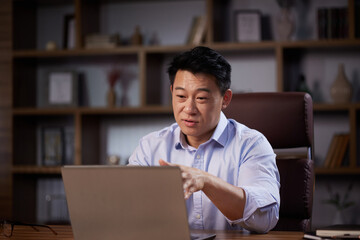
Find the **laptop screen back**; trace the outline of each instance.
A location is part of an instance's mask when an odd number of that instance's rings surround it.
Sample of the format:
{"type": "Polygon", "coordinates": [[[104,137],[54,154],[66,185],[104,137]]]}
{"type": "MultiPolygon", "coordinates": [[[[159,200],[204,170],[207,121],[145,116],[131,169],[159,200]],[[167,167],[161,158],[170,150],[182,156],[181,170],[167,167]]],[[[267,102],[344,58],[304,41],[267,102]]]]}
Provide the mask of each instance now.
{"type": "Polygon", "coordinates": [[[174,167],[164,167],[86,166],[67,166],[62,168],[62,173],[73,232],[76,240],[101,239],[177,239],[182,240],[190,238],[185,202],[183,192],[180,170],[174,167]]]}

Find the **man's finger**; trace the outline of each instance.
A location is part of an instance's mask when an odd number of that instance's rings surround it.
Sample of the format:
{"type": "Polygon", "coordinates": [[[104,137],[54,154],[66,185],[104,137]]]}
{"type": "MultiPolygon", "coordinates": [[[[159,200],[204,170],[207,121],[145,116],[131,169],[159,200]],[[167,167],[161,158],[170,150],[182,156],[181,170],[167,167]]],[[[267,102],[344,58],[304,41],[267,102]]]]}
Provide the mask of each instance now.
{"type": "Polygon", "coordinates": [[[176,166],[181,168],[180,165],[167,162],[161,159],[159,161],[160,166],[176,166]]]}
{"type": "Polygon", "coordinates": [[[159,161],[160,166],[173,166],[171,164],[161,159],[159,161]]]}

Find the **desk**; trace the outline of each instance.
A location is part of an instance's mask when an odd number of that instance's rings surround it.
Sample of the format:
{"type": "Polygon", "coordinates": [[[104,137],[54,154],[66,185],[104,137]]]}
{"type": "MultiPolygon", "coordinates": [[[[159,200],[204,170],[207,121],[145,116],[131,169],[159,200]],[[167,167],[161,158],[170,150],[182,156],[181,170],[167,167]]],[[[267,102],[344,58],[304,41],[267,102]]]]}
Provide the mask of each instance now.
{"type": "MultiPolygon", "coordinates": [[[[45,228],[39,228],[39,233],[30,227],[24,226],[15,226],[14,229],[13,235],[10,239],[0,236],[0,239],[15,240],[39,240],[43,239],[50,240],[73,240],[73,235],[72,231],[71,226],[67,225],[52,225],[51,227],[59,234],[55,236],[52,232],[45,228]]],[[[216,236],[215,240],[229,240],[246,239],[250,239],[281,240],[300,240],[303,236],[302,232],[279,232],[274,231],[267,234],[249,234],[243,233],[239,231],[209,231],[211,232],[215,232],[217,236],[216,236]]]]}

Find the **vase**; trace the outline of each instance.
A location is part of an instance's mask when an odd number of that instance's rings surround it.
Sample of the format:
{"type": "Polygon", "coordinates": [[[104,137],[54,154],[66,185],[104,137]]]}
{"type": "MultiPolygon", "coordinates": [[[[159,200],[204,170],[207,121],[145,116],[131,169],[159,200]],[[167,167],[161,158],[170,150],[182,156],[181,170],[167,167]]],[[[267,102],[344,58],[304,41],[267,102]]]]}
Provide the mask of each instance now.
{"type": "Polygon", "coordinates": [[[352,95],[352,87],[345,73],[344,66],[343,64],[339,64],[337,77],[335,79],[331,86],[330,90],[330,94],[332,99],[335,103],[346,103],[351,101],[352,95]]]}
{"type": "Polygon", "coordinates": [[[276,28],[277,28],[278,40],[281,41],[286,41],[291,39],[291,36],[294,30],[294,21],[292,18],[290,10],[287,8],[281,8],[280,14],[278,15],[276,23],[277,23],[276,28]]]}
{"type": "Polygon", "coordinates": [[[114,89],[115,88],[110,87],[107,93],[107,106],[110,107],[115,107],[116,103],[116,93],[114,89]]]}
{"type": "Polygon", "coordinates": [[[142,35],[140,31],[140,27],[138,26],[136,26],[133,34],[131,37],[131,44],[134,45],[142,45],[143,39],[142,35]]]}
{"type": "Polygon", "coordinates": [[[334,215],[332,223],[333,225],[344,224],[343,214],[342,214],[341,210],[336,210],[334,215]]]}

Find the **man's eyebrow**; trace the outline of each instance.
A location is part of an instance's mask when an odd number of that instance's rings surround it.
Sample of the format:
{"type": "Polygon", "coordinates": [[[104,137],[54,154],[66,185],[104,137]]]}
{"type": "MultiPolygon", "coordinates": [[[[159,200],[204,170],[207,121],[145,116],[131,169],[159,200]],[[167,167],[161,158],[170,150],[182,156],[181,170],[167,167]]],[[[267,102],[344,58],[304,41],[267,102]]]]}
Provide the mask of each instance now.
{"type": "MultiPolygon", "coordinates": [[[[210,93],[211,92],[210,89],[206,88],[198,88],[197,91],[204,91],[210,93]]],[[[185,88],[181,87],[175,87],[175,90],[185,90],[185,88]]]]}
{"type": "Polygon", "coordinates": [[[198,88],[197,91],[204,91],[210,93],[211,92],[210,89],[206,88],[198,88]]]}
{"type": "Polygon", "coordinates": [[[175,90],[186,90],[182,87],[175,87],[175,90]]]}

